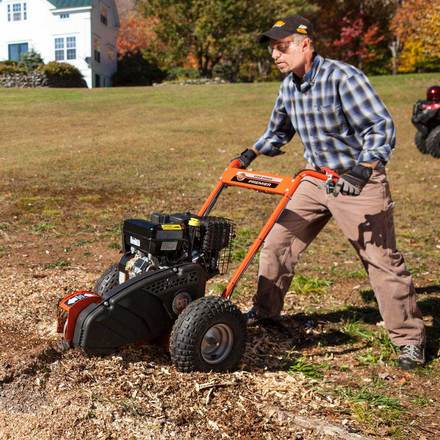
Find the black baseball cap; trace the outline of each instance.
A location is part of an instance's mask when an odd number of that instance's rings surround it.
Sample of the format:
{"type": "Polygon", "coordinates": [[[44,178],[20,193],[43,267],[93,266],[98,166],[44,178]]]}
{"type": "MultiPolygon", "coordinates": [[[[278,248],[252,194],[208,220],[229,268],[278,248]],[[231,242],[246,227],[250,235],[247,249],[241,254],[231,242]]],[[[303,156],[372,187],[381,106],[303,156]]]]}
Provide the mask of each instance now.
{"type": "Polygon", "coordinates": [[[265,32],[260,35],[257,40],[259,43],[263,43],[269,41],[270,39],[277,40],[284,38],[291,35],[295,33],[308,36],[313,38],[313,26],[309,20],[299,15],[295,15],[293,16],[289,16],[278,20],[273,24],[272,28],[265,32]]]}

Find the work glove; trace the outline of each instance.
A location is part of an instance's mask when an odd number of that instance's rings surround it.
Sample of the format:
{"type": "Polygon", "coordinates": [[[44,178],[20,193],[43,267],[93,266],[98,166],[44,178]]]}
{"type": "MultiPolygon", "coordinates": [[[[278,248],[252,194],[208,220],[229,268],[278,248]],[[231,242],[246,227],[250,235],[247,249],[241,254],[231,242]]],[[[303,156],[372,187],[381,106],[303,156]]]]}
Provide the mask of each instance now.
{"type": "Polygon", "coordinates": [[[245,149],[238,157],[234,158],[234,160],[238,160],[240,163],[240,168],[247,168],[251,163],[257,156],[257,154],[251,149],[245,149]]]}
{"type": "Polygon", "coordinates": [[[359,196],[363,188],[367,183],[372,173],[372,168],[366,167],[358,164],[354,166],[351,170],[341,175],[337,182],[336,182],[333,194],[336,197],[340,193],[344,195],[359,196]]]}

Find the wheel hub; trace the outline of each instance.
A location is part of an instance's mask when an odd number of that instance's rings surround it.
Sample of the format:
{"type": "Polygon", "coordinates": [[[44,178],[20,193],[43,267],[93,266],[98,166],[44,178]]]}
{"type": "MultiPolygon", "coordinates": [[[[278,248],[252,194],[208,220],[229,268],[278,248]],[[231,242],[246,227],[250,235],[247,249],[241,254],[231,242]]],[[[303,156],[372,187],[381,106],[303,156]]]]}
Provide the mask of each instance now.
{"type": "Polygon", "coordinates": [[[234,341],[233,333],[230,327],[225,324],[215,324],[206,331],[202,339],[201,348],[201,354],[205,362],[212,364],[216,364],[222,362],[230,353],[232,349],[234,341]]]}

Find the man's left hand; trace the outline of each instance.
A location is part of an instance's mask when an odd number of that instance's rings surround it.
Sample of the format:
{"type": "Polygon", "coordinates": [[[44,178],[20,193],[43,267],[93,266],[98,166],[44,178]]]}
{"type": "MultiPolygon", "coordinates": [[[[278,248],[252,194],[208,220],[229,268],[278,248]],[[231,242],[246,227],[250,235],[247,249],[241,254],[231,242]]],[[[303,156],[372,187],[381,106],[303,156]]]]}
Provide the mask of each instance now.
{"type": "Polygon", "coordinates": [[[240,168],[246,169],[257,156],[257,153],[252,149],[246,149],[237,157],[232,160],[238,160],[240,163],[240,168]]]}
{"type": "Polygon", "coordinates": [[[341,175],[335,185],[335,188],[332,194],[336,197],[339,193],[345,195],[355,196],[359,196],[363,188],[367,183],[372,173],[372,168],[368,167],[359,164],[354,166],[351,170],[341,175]]]}

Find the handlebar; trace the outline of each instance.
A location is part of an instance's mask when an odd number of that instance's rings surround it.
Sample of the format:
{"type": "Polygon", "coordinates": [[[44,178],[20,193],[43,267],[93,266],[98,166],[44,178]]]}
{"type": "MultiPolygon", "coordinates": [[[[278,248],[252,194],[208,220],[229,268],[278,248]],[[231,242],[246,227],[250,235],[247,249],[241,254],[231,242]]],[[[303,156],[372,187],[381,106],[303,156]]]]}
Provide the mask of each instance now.
{"type": "Polygon", "coordinates": [[[199,216],[206,216],[211,211],[224,188],[231,186],[235,186],[281,196],[281,199],[251,246],[243,260],[237,269],[223,292],[222,296],[228,298],[231,296],[236,284],[248,266],[269,232],[291,198],[305,177],[317,178],[325,182],[327,188],[334,185],[339,178],[338,174],[328,168],[310,169],[301,170],[294,176],[283,176],[255,171],[249,171],[242,169],[240,161],[233,159],[224,171],[214,190],[211,193],[198,213],[199,216]]]}

